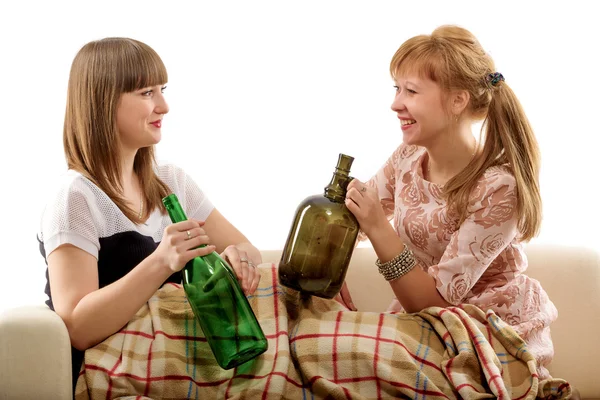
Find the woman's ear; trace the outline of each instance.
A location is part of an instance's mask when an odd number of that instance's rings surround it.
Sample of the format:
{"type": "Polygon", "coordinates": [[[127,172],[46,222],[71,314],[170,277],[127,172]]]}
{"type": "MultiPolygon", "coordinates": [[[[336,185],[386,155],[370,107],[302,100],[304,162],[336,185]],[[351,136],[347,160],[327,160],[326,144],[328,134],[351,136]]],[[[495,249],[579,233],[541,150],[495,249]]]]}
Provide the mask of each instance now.
{"type": "Polygon", "coordinates": [[[468,91],[464,90],[456,90],[451,93],[450,100],[450,104],[451,110],[454,115],[459,115],[463,114],[469,103],[470,99],[470,95],[468,91]]]}

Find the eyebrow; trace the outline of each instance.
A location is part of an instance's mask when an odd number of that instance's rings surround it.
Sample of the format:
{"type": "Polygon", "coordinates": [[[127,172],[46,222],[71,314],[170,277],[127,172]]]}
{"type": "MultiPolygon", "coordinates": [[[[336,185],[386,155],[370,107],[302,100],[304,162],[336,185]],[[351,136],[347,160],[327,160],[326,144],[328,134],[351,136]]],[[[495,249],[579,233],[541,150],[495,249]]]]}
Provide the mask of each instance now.
{"type": "Polygon", "coordinates": [[[420,88],[421,87],[417,84],[411,81],[406,81],[406,84],[410,84],[416,87],[416,88],[420,88]]]}
{"type": "MultiPolygon", "coordinates": [[[[409,84],[415,86],[415,87],[420,89],[422,87],[414,82],[410,81],[407,81],[404,83],[409,84]]],[[[396,86],[397,85],[399,84],[398,81],[395,81],[396,86]]]]}

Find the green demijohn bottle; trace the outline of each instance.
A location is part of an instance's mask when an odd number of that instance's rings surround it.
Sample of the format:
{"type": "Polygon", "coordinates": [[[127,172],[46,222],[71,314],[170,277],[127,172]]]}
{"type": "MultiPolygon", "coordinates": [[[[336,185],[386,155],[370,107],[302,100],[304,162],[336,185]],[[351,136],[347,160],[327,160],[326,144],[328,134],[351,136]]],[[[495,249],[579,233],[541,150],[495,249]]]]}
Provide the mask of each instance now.
{"type": "MultiPolygon", "coordinates": [[[[268,343],[252,309],[232,269],[224,259],[219,256],[215,251],[205,256],[194,258],[188,262],[182,271],[184,291],[195,316],[220,367],[224,369],[230,369],[247,362],[265,352],[268,347],[268,343]]],[[[175,194],[171,194],[162,200],[173,223],[183,221],[187,218],[175,194]]]]}
{"type": "Polygon", "coordinates": [[[278,270],[279,282],[285,286],[312,295],[325,298],[333,298],[341,290],[352,254],[358,237],[359,227],[357,220],[344,203],[348,184],[353,178],[348,175],[354,158],[340,153],[337,165],[330,183],[324,189],[324,194],[310,196],[303,200],[297,208],[282,254],[278,270]]]}

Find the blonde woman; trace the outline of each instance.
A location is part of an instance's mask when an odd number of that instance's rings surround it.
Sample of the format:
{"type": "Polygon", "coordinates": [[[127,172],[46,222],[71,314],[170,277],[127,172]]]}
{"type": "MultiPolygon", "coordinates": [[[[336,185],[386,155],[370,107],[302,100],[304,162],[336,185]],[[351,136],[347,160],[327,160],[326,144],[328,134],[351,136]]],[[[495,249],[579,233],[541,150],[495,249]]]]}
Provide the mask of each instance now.
{"type": "Polygon", "coordinates": [[[107,38],[86,44],[77,54],[72,64],[69,81],[63,140],[68,170],[44,211],[39,235],[40,249],[47,262],[47,303],[65,322],[72,343],[73,383],[77,381],[83,357],[83,352],[121,329],[162,285],[168,282],[181,282],[181,270],[190,259],[216,250],[226,258],[234,269],[246,293],[254,292],[260,280],[255,266],[262,262],[260,252],[215,207],[189,175],[175,165],[158,165],[154,158],[154,146],[160,141],[164,119],[169,110],[164,93],[167,75],[164,64],[155,51],[145,44],[129,38],[107,38]],[[162,205],[162,197],[176,192],[188,217],[188,221],[172,224],[162,205]]]}
{"type": "MultiPolygon", "coordinates": [[[[497,72],[493,61],[470,31],[454,26],[441,26],[430,35],[416,36],[403,43],[392,58],[390,69],[395,84],[396,94],[391,108],[397,114],[402,132],[402,143],[377,173],[366,184],[354,179],[349,186],[346,203],[357,218],[364,233],[370,240],[378,256],[377,269],[389,283],[396,297],[389,311],[417,312],[432,306],[444,307],[466,303],[494,311],[520,334],[537,360],[540,379],[548,378],[546,367],[554,354],[549,325],[557,318],[557,310],[539,283],[523,274],[528,267],[522,244],[534,237],[540,228],[542,208],[539,185],[540,154],[534,134],[520,103],[501,73],[497,72]],[[483,120],[483,140],[478,142],[472,132],[472,124],[483,120]]],[[[352,303],[344,289],[345,303],[352,303]]]]}

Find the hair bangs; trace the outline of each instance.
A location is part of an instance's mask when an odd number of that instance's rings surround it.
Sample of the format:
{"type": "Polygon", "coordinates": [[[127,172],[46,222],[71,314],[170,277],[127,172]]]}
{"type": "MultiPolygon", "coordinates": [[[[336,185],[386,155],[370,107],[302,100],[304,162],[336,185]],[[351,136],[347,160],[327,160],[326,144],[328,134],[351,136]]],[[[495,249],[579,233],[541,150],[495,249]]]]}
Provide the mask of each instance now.
{"type": "Polygon", "coordinates": [[[132,92],[147,87],[165,84],[168,80],[168,75],[164,63],[155,51],[148,46],[140,42],[130,39],[127,46],[123,48],[123,56],[117,72],[121,85],[121,92],[132,92]]]}
{"type": "Polygon", "coordinates": [[[434,81],[443,87],[447,86],[444,77],[447,76],[447,63],[440,52],[436,48],[431,37],[425,35],[421,35],[408,40],[397,50],[392,59],[390,65],[390,74],[394,80],[401,76],[416,76],[434,81]]]}

